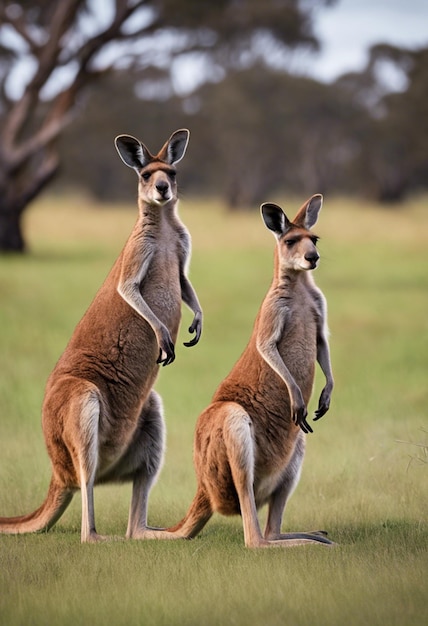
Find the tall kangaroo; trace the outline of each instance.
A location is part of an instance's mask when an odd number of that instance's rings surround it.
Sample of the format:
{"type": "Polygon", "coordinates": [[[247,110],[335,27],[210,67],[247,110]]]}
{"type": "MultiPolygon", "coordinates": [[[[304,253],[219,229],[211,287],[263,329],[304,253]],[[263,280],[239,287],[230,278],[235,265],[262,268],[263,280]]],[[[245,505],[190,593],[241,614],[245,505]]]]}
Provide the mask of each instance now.
{"type": "Polygon", "coordinates": [[[286,503],[299,480],[305,447],[305,434],[313,431],[307,420],[307,407],[313,387],[315,364],[317,360],[326,378],[326,384],[321,394],[315,419],[322,417],[329,408],[333,384],[327,335],[325,299],[313,280],[311,270],[316,268],[319,258],[316,246],[317,238],[309,229],[315,224],[322,204],[322,195],[315,195],[301,207],[291,223],[278,205],[267,203],[261,206],[264,223],[277,237],[273,281],[257,316],[251,338],[244,352],[229,374],[217,389],[210,405],[199,417],[196,427],[194,446],[194,460],[198,483],[197,492],[187,514],[181,522],[165,531],[165,538],[193,538],[204,526],[215,511],[228,515],[242,513],[245,545],[249,547],[292,546],[310,542],[331,545],[323,532],[281,534],[282,517],[286,503]],[[268,516],[264,536],[261,531],[256,509],[268,502],[268,516]]]}
{"type": "Polygon", "coordinates": [[[126,244],[92,303],[73,333],[71,339],[48,380],[43,406],[42,424],[52,467],[52,476],[47,496],[40,508],[28,515],[0,519],[0,533],[23,533],[47,530],[55,524],[70,502],[75,491],[80,488],[82,499],[81,542],[93,542],[106,538],[96,533],[93,494],[94,485],[107,482],[133,480],[133,487],[127,534],[128,538],[144,538],[146,530],[148,493],[161,467],[164,444],[164,424],[160,397],[152,388],[161,365],[169,365],[174,359],[174,348],[180,324],[182,299],[195,314],[189,330],[194,336],[184,345],[193,346],[199,341],[202,327],[202,311],[195,292],[186,274],[190,253],[190,234],[177,216],[176,164],[184,157],[189,138],[189,130],[175,131],[155,157],[140,141],[131,136],[121,135],[114,140],[121,159],[137,172],[139,216],[126,244]]]}

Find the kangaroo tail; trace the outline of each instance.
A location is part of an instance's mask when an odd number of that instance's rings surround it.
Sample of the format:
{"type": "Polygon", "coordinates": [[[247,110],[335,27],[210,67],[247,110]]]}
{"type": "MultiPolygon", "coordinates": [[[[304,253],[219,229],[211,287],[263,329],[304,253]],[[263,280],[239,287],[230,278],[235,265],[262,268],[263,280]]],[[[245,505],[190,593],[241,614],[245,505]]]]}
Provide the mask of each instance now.
{"type": "Polygon", "coordinates": [[[213,510],[209,498],[203,489],[199,488],[184,518],[174,526],[167,529],[166,530],[179,536],[187,539],[192,539],[201,531],[213,514],[213,510]]]}
{"type": "Polygon", "coordinates": [[[42,505],[32,513],[25,515],[13,517],[0,517],[0,533],[11,534],[18,534],[48,531],[56,522],[61,516],[71,501],[73,496],[73,492],[58,484],[53,476],[52,477],[46,498],[42,505]]]}

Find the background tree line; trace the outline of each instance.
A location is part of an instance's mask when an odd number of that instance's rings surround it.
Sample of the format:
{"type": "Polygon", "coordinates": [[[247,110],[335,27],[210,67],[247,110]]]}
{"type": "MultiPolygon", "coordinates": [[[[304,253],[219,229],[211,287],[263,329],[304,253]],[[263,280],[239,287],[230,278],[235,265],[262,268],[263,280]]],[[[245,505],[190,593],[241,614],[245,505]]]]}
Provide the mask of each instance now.
{"type": "MultiPolygon", "coordinates": [[[[330,85],[273,68],[260,60],[249,68],[231,69],[220,82],[207,82],[185,98],[174,95],[162,99],[162,88],[167,77],[158,76],[158,97],[145,98],[146,78],[139,72],[119,71],[101,81],[86,102],[84,113],[64,135],[61,147],[64,169],[61,181],[71,186],[83,186],[102,200],[135,197],[135,191],[129,180],[129,173],[120,167],[113,145],[114,135],[122,132],[137,135],[155,150],[163,136],[183,125],[191,129],[190,159],[180,165],[180,179],[187,192],[224,197],[230,207],[254,207],[267,197],[279,192],[314,193],[349,193],[367,196],[393,206],[409,193],[426,189],[428,185],[428,119],[424,112],[428,95],[428,49],[410,51],[379,45],[372,49],[368,67],[360,74],[344,75],[330,85]],[[377,65],[386,61],[396,63],[405,70],[407,86],[403,91],[390,93],[379,83],[377,65]]],[[[152,77],[148,91],[151,95],[154,81],[152,77]]]]}
{"type": "Polygon", "coordinates": [[[275,192],[292,191],[304,193],[340,191],[367,194],[384,201],[397,202],[408,192],[426,187],[428,165],[427,120],[424,111],[427,93],[426,50],[409,51],[383,45],[374,46],[365,72],[344,76],[330,85],[288,73],[288,61],[295,49],[317,50],[319,43],[313,33],[313,12],[331,4],[336,0],[217,0],[104,0],[23,0],[0,3],[0,251],[25,249],[21,218],[30,203],[55,179],[59,185],[85,187],[100,199],[122,199],[135,196],[135,187],[129,182],[130,172],[119,164],[113,145],[114,136],[121,133],[135,134],[156,151],[163,136],[183,125],[192,130],[191,155],[181,166],[181,181],[187,193],[214,194],[226,199],[230,207],[252,207],[275,192]],[[385,62],[399,69],[405,77],[405,89],[391,94],[383,86],[379,69],[385,62]],[[183,61],[199,73],[192,93],[180,96],[174,86],[183,73],[183,61]]]}

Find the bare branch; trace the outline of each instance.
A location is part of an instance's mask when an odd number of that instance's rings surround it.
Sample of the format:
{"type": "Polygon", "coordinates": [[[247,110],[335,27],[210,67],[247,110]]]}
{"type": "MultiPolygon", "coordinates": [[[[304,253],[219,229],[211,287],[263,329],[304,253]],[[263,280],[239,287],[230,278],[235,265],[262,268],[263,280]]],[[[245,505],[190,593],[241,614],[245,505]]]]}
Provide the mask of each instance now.
{"type": "Polygon", "coordinates": [[[29,140],[16,149],[14,150],[13,163],[11,166],[11,171],[18,169],[23,165],[23,163],[31,158],[45,146],[57,138],[68,124],[73,120],[74,116],[72,112],[67,110],[67,112],[62,115],[52,116],[51,120],[43,126],[41,130],[29,140]]]}
{"type": "Polygon", "coordinates": [[[74,108],[77,95],[86,82],[106,73],[107,70],[87,72],[83,67],[81,69],[71,85],[57,96],[39,131],[35,134],[17,150],[15,152],[15,156],[16,162],[22,164],[22,162],[29,158],[58,137],[64,129],[75,118],[74,108]]]}
{"type": "Polygon", "coordinates": [[[116,10],[113,20],[110,25],[104,30],[84,43],[75,53],[72,58],[77,59],[81,68],[86,69],[89,63],[105,44],[113,40],[124,39],[130,38],[120,32],[123,25],[128,19],[132,15],[140,8],[146,4],[145,0],[140,0],[132,5],[126,0],[115,0],[116,10]]]}
{"type": "Polygon", "coordinates": [[[30,50],[33,54],[37,54],[39,47],[36,42],[28,31],[27,26],[24,19],[24,14],[22,13],[14,15],[3,6],[0,6],[0,21],[5,24],[9,24],[24,41],[28,45],[30,50]]]}
{"type": "Polygon", "coordinates": [[[59,167],[59,158],[57,152],[53,145],[46,149],[44,155],[40,160],[39,164],[36,170],[33,174],[30,181],[27,182],[25,187],[17,199],[17,205],[22,207],[22,211],[34,198],[36,198],[46,185],[50,182],[57,172],[59,167]]]}
{"type": "Polygon", "coordinates": [[[8,161],[12,166],[15,160],[14,149],[16,144],[30,113],[31,108],[37,100],[41,89],[56,67],[56,62],[61,49],[60,43],[63,36],[74,20],[78,9],[83,0],[62,0],[55,5],[55,11],[52,18],[50,36],[45,45],[39,48],[38,67],[34,76],[27,86],[23,96],[12,108],[4,125],[2,141],[5,149],[5,153],[9,155],[8,161]]]}
{"type": "Polygon", "coordinates": [[[81,0],[63,0],[58,5],[52,21],[51,37],[45,46],[41,48],[38,71],[28,85],[24,96],[11,110],[3,135],[3,144],[6,149],[4,153],[6,160],[6,165],[12,170],[19,168],[25,160],[29,158],[42,147],[57,137],[71,120],[73,116],[70,112],[74,105],[76,95],[83,86],[100,71],[89,69],[90,62],[106,43],[118,37],[123,23],[138,9],[145,4],[145,0],[131,4],[126,0],[116,0],[116,12],[110,25],[102,32],[87,41],[73,54],[73,58],[79,62],[79,68],[71,86],[57,96],[53,105],[40,130],[30,138],[17,146],[17,140],[20,132],[28,117],[30,107],[37,99],[41,89],[57,65],[58,56],[61,50],[60,42],[63,35],[73,22],[81,0]]]}

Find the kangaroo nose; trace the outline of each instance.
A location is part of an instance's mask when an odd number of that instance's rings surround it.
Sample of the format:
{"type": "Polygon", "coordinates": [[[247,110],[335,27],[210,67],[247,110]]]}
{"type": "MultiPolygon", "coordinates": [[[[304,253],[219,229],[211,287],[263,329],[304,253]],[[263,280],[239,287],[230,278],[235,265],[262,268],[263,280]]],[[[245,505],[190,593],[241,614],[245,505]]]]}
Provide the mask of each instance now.
{"type": "Polygon", "coordinates": [[[168,183],[165,181],[158,181],[160,182],[156,183],[156,189],[163,195],[165,194],[168,189],[168,183]]]}
{"type": "Polygon", "coordinates": [[[319,259],[320,258],[317,252],[309,252],[311,253],[306,253],[304,258],[313,265],[315,265],[319,259]]]}

